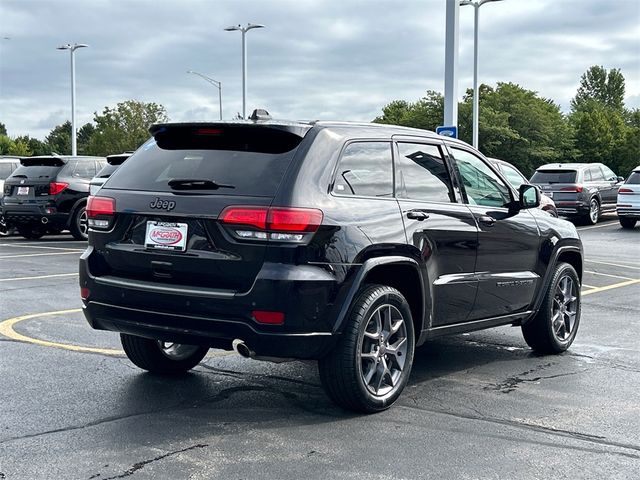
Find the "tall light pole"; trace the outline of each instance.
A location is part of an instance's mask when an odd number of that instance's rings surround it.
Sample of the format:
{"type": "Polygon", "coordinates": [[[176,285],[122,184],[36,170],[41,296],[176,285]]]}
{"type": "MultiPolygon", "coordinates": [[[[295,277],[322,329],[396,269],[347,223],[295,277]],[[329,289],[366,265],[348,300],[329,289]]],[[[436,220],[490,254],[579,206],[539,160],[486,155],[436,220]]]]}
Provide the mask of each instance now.
{"type": "Polygon", "coordinates": [[[464,0],[460,2],[460,6],[471,5],[474,7],[474,66],[473,95],[473,126],[472,143],[475,148],[478,148],[479,114],[479,97],[478,74],[478,35],[479,13],[480,7],[486,3],[500,1],[502,0],[478,0],[474,1],[470,0],[464,0]]]}
{"type": "Polygon", "coordinates": [[[243,119],[246,119],[246,106],[247,84],[247,64],[246,41],[245,37],[247,32],[252,29],[257,28],[263,28],[266,26],[259,24],[254,24],[248,23],[244,28],[240,25],[227,27],[223,30],[228,31],[240,31],[242,34],[242,82],[243,89],[242,104],[242,115],[243,119]]]}
{"type": "Polygon", "coordinates": [[[209,83],[215,86],[219,91],[219,119],[222,120],[222,96],[221,91],[222,89],[221,82],[213,79],[201,73],[190,70],[186,72],[200,77],[209,83]]]}
{"type": "Polygon", "coordinates": [[[85,44],[68,44],[57,47],[58,50],[70,50],[71,66],[71,117],[72,121],[71,144],[72,149],[71,156],[77,156],[76,128],[75,111],[75,67],[74,52],[79,48],[89,47],[85,44]]]}

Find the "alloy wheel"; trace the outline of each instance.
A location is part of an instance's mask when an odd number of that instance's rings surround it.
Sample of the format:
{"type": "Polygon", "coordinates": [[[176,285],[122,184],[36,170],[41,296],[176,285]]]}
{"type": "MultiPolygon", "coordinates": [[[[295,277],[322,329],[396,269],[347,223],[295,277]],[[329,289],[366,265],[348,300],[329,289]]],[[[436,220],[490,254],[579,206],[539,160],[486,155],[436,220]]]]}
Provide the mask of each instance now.
{"type": "Polygon", "coordinates": [[[370,393],[377,396],[384,396],[394,391],[400,382],[405,366],[408,345],[407,338],[407,329],[403,315],[394,305],[384,304],[377,308],[369,318],[364,330],[359,357],[362,381],[370,393]]]}
{"type": "Polygon", "coordinates": [[[576,321],[579,300],[578,298],[577,285],[569,275],[564,275],[560,280],[556,286],[552,307],[552,332],[559,342],[566,342],[572,335],[576,321]]]}
{"type": "Polygon", "coordinates": [[[84,237],[88,236],[88,218],[86,210],[86,208],[83,208],[78,216],[77,224],[78,228],[78,230],[84,237]]]}
{"type": "Polygon", "coordinates": [[[591,222],[595,224],[597,221],[599,217],[599,209],[600,209],[598,201],[596,199],[592,199],[590,203],[589,217],[590,217],[591,222]]]}

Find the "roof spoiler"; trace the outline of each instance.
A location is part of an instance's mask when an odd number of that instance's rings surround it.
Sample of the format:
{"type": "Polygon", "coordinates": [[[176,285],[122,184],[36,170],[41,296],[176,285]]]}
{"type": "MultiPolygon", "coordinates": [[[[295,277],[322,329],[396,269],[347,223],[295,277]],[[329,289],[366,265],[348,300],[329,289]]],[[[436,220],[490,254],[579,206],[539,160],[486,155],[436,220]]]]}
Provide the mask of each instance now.
{"type": "Polygon", "coordinates": [[[20,160],[21,165],[26,166],[64,166],[68,160],[64,158],[57,156],[36,156],[34,157],[21,157],[20,160]]]}
{"type": "Polygon", "coordinates": [[[120,165],[131,156],[133,152],[125,152],[123,153],[110,155],[106,157],[107,163],[115,166],[120,165]]]}

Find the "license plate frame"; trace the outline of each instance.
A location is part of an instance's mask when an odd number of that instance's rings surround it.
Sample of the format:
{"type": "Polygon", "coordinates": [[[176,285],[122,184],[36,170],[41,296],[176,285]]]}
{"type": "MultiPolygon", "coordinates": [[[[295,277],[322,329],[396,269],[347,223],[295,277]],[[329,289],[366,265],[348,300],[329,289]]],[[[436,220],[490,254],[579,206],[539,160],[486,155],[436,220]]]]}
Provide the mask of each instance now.
{"type": "Polygon", "coordinates": [[[186,244],[188,236],[188,224],[184,223],[154,221],[147,221],[145,237],[145,249],[178,252],[185,252],[187,248],[186,244]]]}

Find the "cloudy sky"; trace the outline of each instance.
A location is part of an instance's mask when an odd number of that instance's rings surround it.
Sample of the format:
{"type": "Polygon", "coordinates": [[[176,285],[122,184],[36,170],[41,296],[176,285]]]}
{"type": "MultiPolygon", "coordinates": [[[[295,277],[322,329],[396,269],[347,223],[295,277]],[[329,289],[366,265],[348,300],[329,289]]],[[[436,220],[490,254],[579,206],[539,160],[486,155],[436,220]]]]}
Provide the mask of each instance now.
{"type": "MultiPolygon", "coordinates": [[[[445,0],[20,0],[0,0],[0,122],[4,122],[11,136],[26,134],[43,138],[52,127],[70,118],[70,92],[69,53],[55,48],[62,43],[88,43],[91,47],[76,52],[78,125],[91,121],[94,112],[128,99],[162,103],[173,121],[218,119],[217,89],[185,71],[193,69],[222,82],[225,119],[241,110],[241,37],[239,32],[224,32],[223,27],[248,22],[265,24],[267,28],[248,32],[249,81],[248,110],[263,106],[276,118],[309,119],[372,120],[386,103],[398,98],[414,101],[430,89],[443,92],[444,64],[445,0]]],[[[621,69],[626,79],[627,106],[640,107],[640,0],[508,0],[484,5],[480,11],[480,80],[485,83],[513,81],[559,103],[566,111],[582,74],[591,64],[621,69]]],[[[460,8],[459,93],[472,86],[473,38],[473,7],[460,8]]]]}

